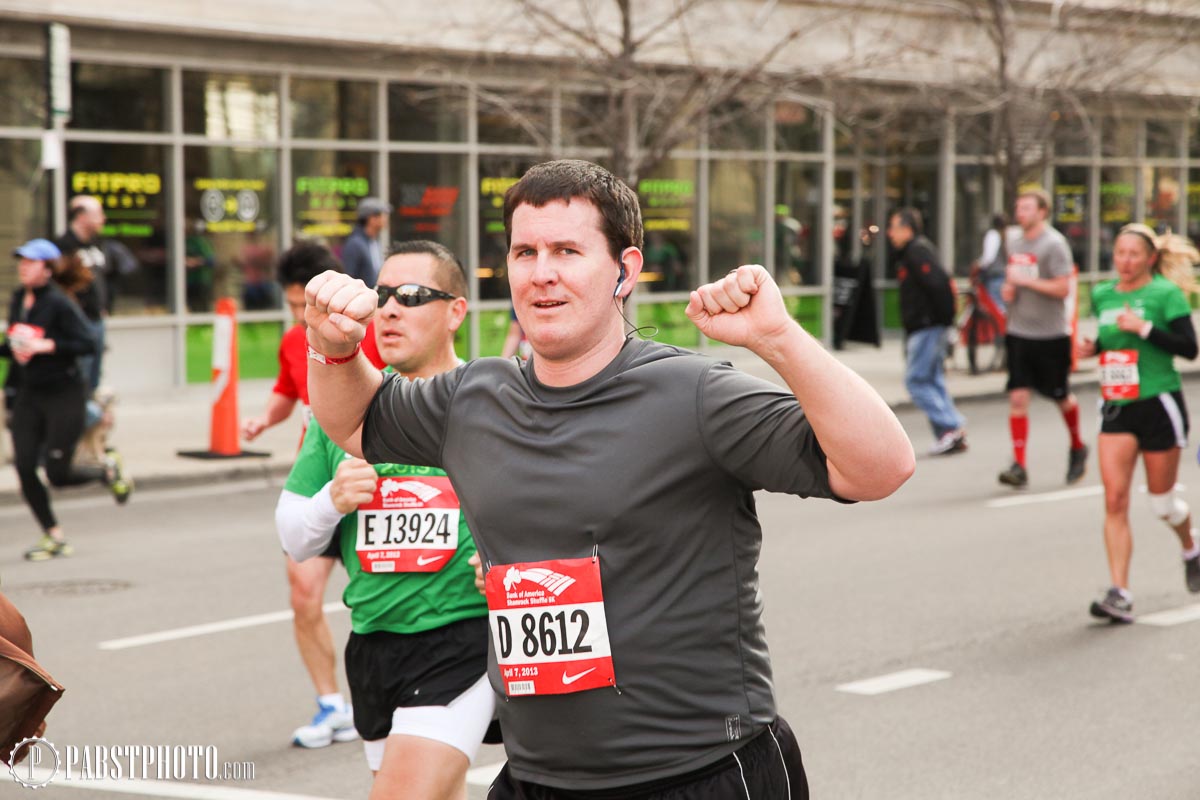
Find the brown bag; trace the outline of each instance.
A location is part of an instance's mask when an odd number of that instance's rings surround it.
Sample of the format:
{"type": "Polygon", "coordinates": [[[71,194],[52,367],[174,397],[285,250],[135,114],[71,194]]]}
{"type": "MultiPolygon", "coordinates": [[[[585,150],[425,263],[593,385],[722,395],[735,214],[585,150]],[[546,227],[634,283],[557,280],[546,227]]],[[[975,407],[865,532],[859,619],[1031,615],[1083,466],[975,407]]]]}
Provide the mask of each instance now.
{"type": "MultiPolygon", "coordinates": [[[[22,739],[40,735],[44,730],[44,721],[49,711],[62,695],[64,689],[32,657],[32,637],[23,616],[4,595],[0,592],[0,761],[7,765],[13,749],[22,739]]],[[[19,753],[18,762],[25,753],[19,753]]]]}

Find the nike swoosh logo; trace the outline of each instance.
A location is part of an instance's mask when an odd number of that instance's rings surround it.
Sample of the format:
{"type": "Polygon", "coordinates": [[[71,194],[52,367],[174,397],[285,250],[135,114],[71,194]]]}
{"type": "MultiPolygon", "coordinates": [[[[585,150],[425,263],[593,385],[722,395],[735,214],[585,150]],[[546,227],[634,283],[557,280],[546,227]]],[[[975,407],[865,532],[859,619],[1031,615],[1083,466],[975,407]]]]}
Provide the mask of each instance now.
{"type": "Polygon", "coordinates": [[[570,676],[564,671],[562,675],[562,683],[565,685],[570,685],[597,669],[593,667],[576,675],[570,676]]]}
{"type": "Polygon", "coordinates": [[[445,558],[445,556],[441,556],[427,557],[419,556],[416,561],[418,566],[423,566],[428,565],[445,558]]]}

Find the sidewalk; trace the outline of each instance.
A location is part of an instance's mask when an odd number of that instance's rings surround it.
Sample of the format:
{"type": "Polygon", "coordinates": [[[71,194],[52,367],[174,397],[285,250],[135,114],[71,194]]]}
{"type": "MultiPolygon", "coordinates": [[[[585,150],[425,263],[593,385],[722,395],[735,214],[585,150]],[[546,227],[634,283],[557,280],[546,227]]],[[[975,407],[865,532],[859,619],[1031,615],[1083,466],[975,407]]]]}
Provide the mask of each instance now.
{"type": "MultiPolygon", "coordinates": [[[[256,477],[283,481],[298,448],[301,432],[300,414],[297,410],[288,421],[269,430],[252,443],[243,443],[245,449],[270,453],[267,457],[206,460],[180,457],[178,450],[208,450],[212,391],[208,385],[194,385],[171,390],[121,396],[116,407],[117,424],[111,440],[120,449],[126,466],[140,488],[256,477]]],[[[881,348],[851,343],[835,357],[866,379],[896,410],[913,408],[904,385],[902,339],[898,334],[888,334],[881,348]]],[[[965,353],[956,353],[957,367],[947,373],[947,385],[958,403],[1003,397],[1006,374],[995,372],[971,376],[965,370],[965,353]]],[[[757,357],[740,348],[714,347],[708,353],[750,373],[781,384],[779,377],[757,357]]],[[[262,412],[273,385],[271,380],[241,381],[239,388],[239,412],[242,420],[262,412]]],[[[0,454],[4,463],[0,467],[0,506],[21,502],[15,471],[10,464],[11,444],[6,440],[0,454]]],[[[1072,387],[1092,386],[1098,382],[1094,362],[1072,376],[1072,387]]],[[[1200,374],[1200,363],[1176,360],[1186,379],[1200,374]]],[[[56,490],[57,495],[102,491],[100,486],[74,490],[56,490]]]]}

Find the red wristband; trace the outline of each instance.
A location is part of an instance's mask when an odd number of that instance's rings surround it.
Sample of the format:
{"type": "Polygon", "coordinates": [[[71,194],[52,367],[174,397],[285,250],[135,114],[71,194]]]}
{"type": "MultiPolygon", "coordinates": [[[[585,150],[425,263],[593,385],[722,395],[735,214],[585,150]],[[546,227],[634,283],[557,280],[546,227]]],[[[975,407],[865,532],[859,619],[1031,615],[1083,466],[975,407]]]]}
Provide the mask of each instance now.
{"type": "Polygon", "coordinates": [[[335,357],[327,356],[317,351],[310,345],[307,346],[307,352],[308,358],[321,364],[328,365],[337,365],[346,363],[356,358],[361,350],[361,343],[358,343],[350,355],[343,357],[335,357]]]}

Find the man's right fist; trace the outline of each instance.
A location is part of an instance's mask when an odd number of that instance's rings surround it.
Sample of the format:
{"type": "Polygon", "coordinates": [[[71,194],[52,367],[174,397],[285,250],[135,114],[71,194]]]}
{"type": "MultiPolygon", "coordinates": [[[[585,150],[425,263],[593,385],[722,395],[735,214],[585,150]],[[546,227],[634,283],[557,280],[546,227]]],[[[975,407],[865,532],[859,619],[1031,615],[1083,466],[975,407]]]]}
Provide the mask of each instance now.
{"type": "Polygon", "coordinates": [[[378,296],[374,289],[368,287],[360,280],[335,271],[326,271],[311,280],[305,288],[305,320],[308,330],[308,341],[318,352],[331,357],[342,357],[350,355],[365,336],[366,326],[378,306],[378,296]]]}
{"type": "Polygon", "coordinates": [[[353,512],[361,505],[368,502],[373,498],[377,481],[377,475],[373,467],[364,460],[356,458],[347,458],[338,465],[330,487],[331,500],[338,512],[344,515],[353,512]]]}

